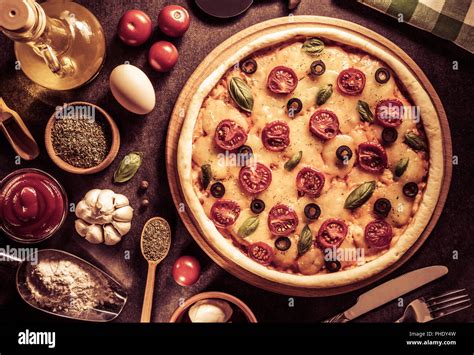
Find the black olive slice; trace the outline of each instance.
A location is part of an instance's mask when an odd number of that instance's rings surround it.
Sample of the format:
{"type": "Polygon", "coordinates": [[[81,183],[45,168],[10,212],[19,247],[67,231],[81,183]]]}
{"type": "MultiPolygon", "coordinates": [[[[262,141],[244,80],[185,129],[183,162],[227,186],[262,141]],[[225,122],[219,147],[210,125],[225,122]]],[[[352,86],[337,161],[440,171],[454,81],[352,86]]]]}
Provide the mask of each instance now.
{"type": "Polygon", "coordinates": [[[416,183],[412,182],[407,182],[403,187],[403,191],[404,195],[411,198],[415,197],[418,193],[418,186],[416,183]]]}
{"type": "Polygon", "coordinates": [[[306,205],[304,209],[304,213],[307,218],[313,220],[318,219],[321,214],[321,210],[319,206],[317,204],[313,203],[310,203],[306,205]]]}
{"type": "Polygon", "coordinates": [[[213,197],[218,198],[220,198],[224,196],[225,192],[225,188],[223,184],[219,182],[215,182],[217,183],[212,184],[210,190],[211,193],[213,197]]]}
{"type": "Polygon", "coordinates": [[[391,209],[391,204],[389,200],[385,198],[378,198],[374,204],[374,211],[377,215],[385,217],[388,216],[389,213],[391,209]]]}
{"type": "Polygon", "coordinates": [[[353,154],[352,150],[347,146],[345,145],[341,145],[343,146],[338,147],[336,151],[336,156],[340,161],[344,162],[349,160],[352,158],[353,154]]]}
{"type": "Polygon", "coordinates": [[[297,98],[291,98],[287,103],[287,111],[289,116],[292,117],[302,111],[303,105],[301,100],[297,98]]]}
{"type": "Polygon", "coordinates": [[[378,68],[375,73],[375,78],[378,83],[383,84],[389,81],[389,80],[391,76],[390,71],[386,68],[380,67],[382,68],[378,68]]]}
{"type": "Polygon", "coordinates": [[[246,74],[252,74],[256,72],[257,68],[257,62],[253,59],[249,58],[241,62],[240,63],[240,69],[246,74]]]}
{"type": "Polygon", "coordinates": [[[310,67],[311,71],[311,73],[314,75],[320,76],[320,75],[324,74],[324,73],[326,69],[325,63],[321,60],[317,60],[313,62],[312,63],[310,67]]]}
{"type": "Polygon", "coordinates": [[[284,251],[288,250],[291,246],[291,240],[287,237],[279,237],[275,242],[275,246],[278,250],[283,251],[284,251]]]}
{"type": "Polygon", "coordinates": [[[341,267],[341,263],[337,260],[329,260],[331,261],[326,261],[325,264],[326,269],[330,272],[335,272],[339,271],[341,267]]]}
{"type": "Polygon", "coordinates": [[[396,141],[398,137],[398,133],[396,129],[392,127],[385,127],[382,132],[382,139],[384,143],[389,144],[390,144],[396,141]]]}
{"type": "Polygon", "coordinates": [[[251,203],[250,207],[253,213],[259,214],[265,210],[265,202],[259,199],[254,199],[251,203]]]}

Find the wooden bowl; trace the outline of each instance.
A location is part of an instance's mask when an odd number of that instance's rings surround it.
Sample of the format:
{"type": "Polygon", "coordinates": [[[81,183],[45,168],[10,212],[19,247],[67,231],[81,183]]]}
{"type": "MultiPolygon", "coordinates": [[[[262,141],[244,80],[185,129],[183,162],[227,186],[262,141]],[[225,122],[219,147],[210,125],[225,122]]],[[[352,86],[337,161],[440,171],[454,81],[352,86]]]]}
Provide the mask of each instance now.
{"type": "Polygon", "coordinates": [[[201,63],[190,77],[181,92],[177,100],[169,122],[166,146],[166,161],[168,180],[173,199],[177,209],[181,210],[182,205],[185,200],[177,170],[178,162],[177,157],[178,143],[183,123],[183,112],[187,111],[191,99],[203,81],[230,56],[241,48],[257,38],[278,31],[296,28],[300,26],[325,27],[340,29],[357,36],[361,37],[370,42],[389,52],[406,65],[414,74],[430,97],[439,117],[442,132],[444,149],[444,171],[443,182],[436,207],[428,224],[418,240],[403,255],[397,262],[373,276],[354,283],[343,286],[328,288],[308,288],[292,286],[271,281],[249,271],[229,260],[212,244],[200,228],[191,211],[187,208],[179,214],[181,219],[196,242],[213,261],[230,273],[242,280],[257,287],[270,291],[291,296],[316,297],[325,297],[350,292],[372,284],[393,272],[407,261],[421,246],[431,233],[442,212],[448,194],[452,173],[452,145],[449,124],[441,101],[429,80],[412,58],[392,42],[383,36],[364,27],[348,21],[333,18],[318,16],[293,16],[289,22],[288,17],[278,18],[259,23],[239,32],[216,47],[201,63]]]}
{"type": "Polygon", "coordinates": [[[195,295],[188,299],[181,305],[175,310],[170,319],[170,323],[180,323],[182,318],[191,306],[197,302],[206,299],[218,299],[226,301],[230,303],[234,306],[238,308],[243,312],[247,319],[249,323],[257,323],[257,320],[255,316],[248,306],[241,300],[229,294],[220,292],[203,292],[195,295]]]}
{"type": "Polygon", "coordinates": [[[56,153],[53,147],[52,140],[52,129],[56,119],[56,112],[51,116],[47,124],[45,132],[45,144],[47,152],[52,161],[61,169],[71,173],[83,175],[86,174],[93,174],[102,171],[111,164],[116,157],[120,146],[120,135],[119,130],[115,122],[107,112],[95,104],[84,102],[78,102],[65,103],[65,106],[90,106],[94,108],[94,110],[98,111],[109,125],[111,133],[111,144],[109,152],[105,159],[98,165],[88,168],[84,168],[76,167],[62,160],[56,153]]]}

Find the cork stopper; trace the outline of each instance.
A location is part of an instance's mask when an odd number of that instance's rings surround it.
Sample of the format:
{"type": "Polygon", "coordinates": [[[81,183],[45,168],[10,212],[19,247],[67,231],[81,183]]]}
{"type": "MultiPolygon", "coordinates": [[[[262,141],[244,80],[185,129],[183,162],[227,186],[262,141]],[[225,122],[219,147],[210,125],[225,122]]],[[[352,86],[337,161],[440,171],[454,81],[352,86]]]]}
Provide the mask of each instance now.
{"type": "Polygon", "coordinates": [[[27,31],[31,29],[35,24],[36,16],[36,12],[34,8],[31,3],[27,0],[2,0],[2,11],[0,11],[0,28],[10,31],[27,31]]]}

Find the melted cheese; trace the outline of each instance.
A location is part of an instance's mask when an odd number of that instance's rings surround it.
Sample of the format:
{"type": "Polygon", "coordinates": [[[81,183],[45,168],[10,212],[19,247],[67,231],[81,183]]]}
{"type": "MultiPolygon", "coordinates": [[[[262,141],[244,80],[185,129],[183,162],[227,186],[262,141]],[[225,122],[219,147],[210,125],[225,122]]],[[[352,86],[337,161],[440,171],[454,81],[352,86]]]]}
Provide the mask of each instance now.
{"type": "MultiPolygon", "coordinates": [[[[367,101],[373,113],[379,99],[396,98],[410,106],[409,100],[403,96],[393,77],[384,85],[377,83],[374,78],[375,71],[384,64],[371,56],[346,51],[338,46],[327,46],[319,57],[311,56],[301,50],[302,43],[297,41],[269,51],[261,51],[253,57],[257,61],[258,69],[253,75],[246,75],[235,68],[229,71],[212,91],[201,108],[194,134],[193,158],[196,182],[196,192],[201,199],[206,214],[210,217],[210,210],[216,199],[206,191],[202,191],[198,182],[200,166],[205,163],[211,164],[214,178],[221,181],[227,189],[224,198],[238,202],[241,212],[236,222],[227,230],[239,242],[246,243],[264,242],[273,247],[276,237],[271,234],[267,224],[268,212],[276,204],[283,203],[293,208],[298,215],[299,223],[294,235],[290,236],[293,246],[286,252],[275,251],[274,266],[283,271],[291,272],[294,268],[305,275],[322,272],[324,263],[322,250],[314,246],[305,255],[299,256],[296,247],[302,228],[308,224],[315,240],[322,223],[329,218],[341,218],[347,223],[349,232],[340,248],[353,252],[360,248],[364,250],[365,262],[381,255],[384,251],[370,249],[365,242],[364,235],[365,226],[375,218],[372,209],[377,198],[384,197],[390,200],[393,208],[386,220],[393,226],[394,234],[392,244],[397,242],[416,211],[416,201],[403,196],[402,186],[409,181],[421,183],[428,169],[428,163],[424,155],[408,148],[403,142],[405,132],[417,129],[414,120],[405,120],[397,129],[399,136],[396,142],[386,148],[388,159],[388,167],[382,175],[373,175],[362,170],[356,165],[357,147],[360,143],[380,139],[382,126],[361,122],[357,108],[357,100],[367,101]],[[214,145],[214,134],[216,127],[224,119],[232,119],[248,132],[247,144],[253,149],[255,160],[264,164],[272,169],[272,182],[269,188],[256,196],[249,195],[243,191],[238,180],[240,167],[227,155],[214,145]],[[310,117],[318,107],[315,102],[318,91],[329,83],[333,85],[333,94],[321,108],[333,111],[338,117],[341,133],[327,142],[314,136],[309,129],[310,117]],[[293,94],[283,95],[273,94],[266,86],[268,73],[277,65],[291,66],[300,80],[293,94]],[[270,152],[264,146],[261,139],[261,133],[266,124],[276,120],[284,120],[290,128],[290,145],[282,152],[270,152]],[[305,166],[314,167],[325,174],[325,185],[319,197],[299,196],[296,187],[296,174],[305,166]],[[358,68],[366,74],[366,84],[361,96],[342,95],[337,88],[336,80],[340,71],[350,67],[358,68]],[[234,76],[239,76],[247,82],[253,92],[254,106],[251,114],[245,113],[238,108],[227,92],[227,82],[234,76]],[[353,211],[344,208],[344,202],[351,191],[363,182],[377,180],[377,188],[371,199],[361,207],[353,211]],[[243,240],[237,237],[238,229],[247,218],[254,215],[248,207],[254,198],[262,199],[267,207],[259,216],[259,225],[256,231],[243,240]],[[317,203],[323,209],[320,218],[315,221],[308,221],[304,214],[304,207],[311,202],[317,203]],[[286,106],[288,99],[298,97],[303,103],[303,110],[292,118],[288,117],[286,106]],[[342,145],[350,146],[354,157],[343,165],[336,157],[336,149],[342,145]],[[310,75],[310,65],[316,58],[325,61],[327,71],[321,76],[310,75]],[[302,159],[296,168],[289,172],[282,168],[285,162],[298,151],[303,151],[302,159]],[[409,165],[402,177],[394,179],[393,172],[398,161],[403,158],[409,158],[409,165]]],[[[356,261],[343,261],[342,268],[355,267],[356,261]]]]}

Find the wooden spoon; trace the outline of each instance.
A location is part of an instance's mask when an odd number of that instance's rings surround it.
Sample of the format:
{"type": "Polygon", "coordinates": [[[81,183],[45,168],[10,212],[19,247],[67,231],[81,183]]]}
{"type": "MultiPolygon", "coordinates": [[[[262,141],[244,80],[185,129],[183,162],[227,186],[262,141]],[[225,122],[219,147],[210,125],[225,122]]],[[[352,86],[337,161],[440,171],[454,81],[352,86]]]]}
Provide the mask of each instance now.
{"type": "Polygon", "coordinates": [[[156,270],[157,266],[168,254],[171,243],[171,232],[170,227],[167,221],[160,217],[153,217],[145,223],[141,236],[141,250],[144,257],[148,263],[148,271],[141,318],[141,322],[150,322],[151,316],[156,270]]]}
{"type": "Polygon", "coordinates": [[[15,151],[23,160],[34,160],[39,154],[39,149],[37,144],[30,132],[18,113],[8,107],[2,98],[0,98],[0,128],[15,151]]]}

